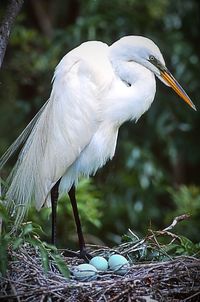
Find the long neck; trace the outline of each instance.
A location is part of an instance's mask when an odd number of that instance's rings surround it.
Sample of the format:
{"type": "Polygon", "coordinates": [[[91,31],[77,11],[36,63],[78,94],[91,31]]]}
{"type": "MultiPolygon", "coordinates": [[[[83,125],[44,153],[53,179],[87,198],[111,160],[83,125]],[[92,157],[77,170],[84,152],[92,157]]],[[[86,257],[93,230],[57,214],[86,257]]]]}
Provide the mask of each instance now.
{"type": "Polygon", "coordinates": [[[105,109],[107,117],[120,126],[123,123],[128,120],[138,120],[142,114],[148,110],[154,98],[156,90],[156,83],[154,74],[149,70],[140,64],[133,62],[128,62],[120,60],[113,60],[111,61],[115,76],[110,92],[106,99],[107,104],[105,109]]]}

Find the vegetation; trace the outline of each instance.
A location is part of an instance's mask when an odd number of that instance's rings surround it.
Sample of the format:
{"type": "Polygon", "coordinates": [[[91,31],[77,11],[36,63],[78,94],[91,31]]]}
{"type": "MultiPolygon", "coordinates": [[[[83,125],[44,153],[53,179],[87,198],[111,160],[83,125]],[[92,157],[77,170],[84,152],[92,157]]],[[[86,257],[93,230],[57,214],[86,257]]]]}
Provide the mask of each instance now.
{"type": "MultiPolygon", "coordinates": [[[[0,119],[0,149],[1,155],[48,98],[51,88],[50,82],[55,67],[64,54],[85,40],[102,40],[109,44],[127,34],[143,35],[153,39],[160,47],[163,53],[168,67],[185,88],[198,109],[200,44],[199,19],[200,5],[198,0],[184,1],[148,0],[140,1],[136,0],[112,1],[100,0],[36,1],[26,1],[12,31],[9,44],[0,74],[0,98],[1,102],[0,119]]],[[[200,199],[200,187],[199,180],[200,158],[199,132],[200,114],[193,112],[169,89],[158,83],[156,99],[150,110],[135,124],[128,123],[121,127],[115,159],[97,173],[93,180],[82,180],[79,186],[79,205],[88,243],[119,244],[121,237],[130,227],[138,236],[145,236],[148,228],[161,229],[175,216],[186,213],[192,214],[190,220],[183,222],[176,227],[176,233],[183,233],[195,243],[199,243],[200,199]]],[[[58,243],[60,247],[75,247],[76,238],[69,201],[63,199],[59,202],[58,243]]],[[[50,236],[50,209],[43,209],[39,214],[32,208],[27,219],[42,226],[45,234],[41,234],[42,240],[48,241],[50,236]]],[[[7,0],[2,0],[0,6],[0,18],[4,16],[7,0]]],[[[6,176],[15,159],[3,170],[3,176],[6,176]]]]}

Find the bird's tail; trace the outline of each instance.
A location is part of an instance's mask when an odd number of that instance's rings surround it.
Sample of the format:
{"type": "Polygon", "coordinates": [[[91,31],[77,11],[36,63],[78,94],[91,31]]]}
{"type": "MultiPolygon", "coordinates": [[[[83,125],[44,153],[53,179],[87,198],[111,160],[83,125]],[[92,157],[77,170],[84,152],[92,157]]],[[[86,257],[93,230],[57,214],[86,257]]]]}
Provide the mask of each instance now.
{"type": "MultiPolygon", "coordinates": [[[[49,101],[47,101],[19,136],[8,149],[3,155],[0,159],[0,173],[2,168],[13,155],[17,150],[25,144],[25,146],[22,150],[20,154],[17,162],[14,168],[10,174],[5,184],[0,178],[0,186],[2,186],[2,190],[0,192],[0,198],[2,195],[2,200],[5,195],[5,205],[8,210],[11,214],[11,215],[16,217],[15,224],[15,229],[23,219],[26,213],[28,208],[31,201],[31,189],[29,190],[29,194],[24,194],[23,189],[23,181],[25,181],[22,176],[23,165],[21,165],[22,159],[29,148],[31,141],[31,133],[33,134],[38,121],[42,113],[46,107],[49,101]],[[24,195],[26,199],[20,204],[15,204],[14,201],[19,194],[24,195]],[[21,181],[21,183],[18,182],[19,178],[21,181]]],[[[32,181],[30,178],[30,189],[33,185],[32,181]]],[[[21,198],[18,200],[22,200],[21,198]]]]}

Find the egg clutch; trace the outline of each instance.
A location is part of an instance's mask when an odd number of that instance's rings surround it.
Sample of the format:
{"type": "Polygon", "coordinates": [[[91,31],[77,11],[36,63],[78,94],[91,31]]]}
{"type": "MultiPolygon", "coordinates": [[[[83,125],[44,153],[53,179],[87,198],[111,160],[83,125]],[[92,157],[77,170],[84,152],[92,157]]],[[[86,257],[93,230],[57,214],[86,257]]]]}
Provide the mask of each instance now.
{"type": "Polygon", "coordinates": [[[78,280],[83,281],[89,279],[93,279],[97,277],[99,272],[106,272],[107,270],[111,271],[116,274],[121,275],[125,275],[127,272],[130,266],[129,261],[123,256],[118,254],[114,254],[109,257],[107,261],[103,256],[96,256],[91,259],[88,265],[87,263],[86,263],[76,266],[72,269],[72,273],[74,277],[78,280]]]}

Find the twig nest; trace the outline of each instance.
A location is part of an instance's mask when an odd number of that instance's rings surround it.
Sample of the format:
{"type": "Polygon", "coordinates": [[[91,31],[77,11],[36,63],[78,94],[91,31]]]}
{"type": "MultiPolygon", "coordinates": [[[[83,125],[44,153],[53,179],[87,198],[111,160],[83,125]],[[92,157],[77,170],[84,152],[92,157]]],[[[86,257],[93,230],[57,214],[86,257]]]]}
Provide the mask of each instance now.
{"type": "Polygon", "coordinates": [[[130,265],[128,261],[124,256],[117,254],[116,254],[109,257],[108,262],[110,269],[114,271],[116,273],[120,275],[124,275],[128,270],[130,266],[130,265]]]}
{"type": "Polygon", "coordinates": [[[95,267],[98,271],[106,271],[108,268],[108,262],[104,257],[98,256],[96,256],[92,258],[89,263],[95,267]]]}
{"type": "Polygon", "coordinates": [[[77,280],[82,280],[90,278],[95,276],[96,274],[97,276],[97,270],[93,265],[89,264],[81,264],[77,266],[76,266],[73,271],[73,274],[77,280]]]}

